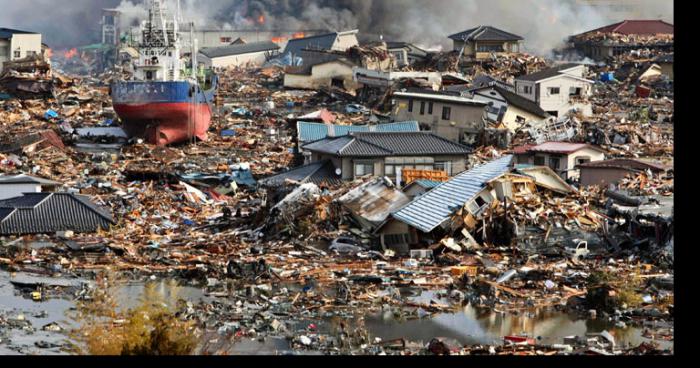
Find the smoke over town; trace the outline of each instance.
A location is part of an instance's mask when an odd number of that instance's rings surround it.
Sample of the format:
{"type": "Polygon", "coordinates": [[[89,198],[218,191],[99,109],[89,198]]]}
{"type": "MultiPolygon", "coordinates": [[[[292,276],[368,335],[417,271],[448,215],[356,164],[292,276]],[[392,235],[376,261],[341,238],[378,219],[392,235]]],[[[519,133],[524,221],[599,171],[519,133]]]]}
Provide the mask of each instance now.
{"type": "MultiPolygon", "coordinates": [[[[194,21],[199,28],[260,29],[312,29],[343,30],[359,28],[362,34],[376,36],[383,35],[386,40],[410,41],[427,48],[443,47],[449,45],[446,36],[485,23],[525,36],[527,51],[546,52],[561,42],[561,35],[575,34],[626,18],[633,19],[663,19],[672,23],[673,2],[666,0],[644,0],[606,1],[607,5],[592,6],[593,1],[571,0],[441,0],[437,2],[427,0],[180,0],[184,19],[194,21]]],[[[29,0],[25,1],[1,0],[0,25],[43,32],[46,43],[54,47],[65,47],[99,42],[100,16],[101,8],[118,8],[124,12],[123,25],[130,25],[146,14],[143,0],[29,0]]],[[[170,9],[175,9],[177,0],[169,0],[170,9]]]]}

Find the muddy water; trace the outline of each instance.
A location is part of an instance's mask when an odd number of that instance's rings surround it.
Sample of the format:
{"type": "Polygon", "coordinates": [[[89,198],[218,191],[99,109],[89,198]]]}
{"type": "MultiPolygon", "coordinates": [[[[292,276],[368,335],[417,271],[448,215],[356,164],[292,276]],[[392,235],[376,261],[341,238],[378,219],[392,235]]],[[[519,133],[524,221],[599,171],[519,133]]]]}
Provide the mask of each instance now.
{"type": "MultiPolygon", "coordinates": [[[[343,318],[353,321],[363,320],[363,324],[372,339],[378,337],[385,341],[399,338],[425,343],[436,337],[452,338],[465,345],[478,344],[502,344],[502,337],[507,335],[526,334],[539,339],[541,344],[553,344],[562,343],[565,336],[583,336],[587,333],[597,333],[607,330],[615,337],[618,346],[635,345],[652,340],[642,337],[643,328],[636,327],[616,328],[614,323],[604,319],[586,320],[574,315],[553,311],[533,311],[516,315],[485,312],[466,305],[455,312],[429,316],[425,313],[400,314],[391,308],[362,315],[347,315],[343,318]],[[415,314],[427,316],[423,318],[416,318],[415,314]]],[[[59,332],[42,331],[40,327],[55,321],[65,328],[70,326],[65,313],[75,305],[71,296],[37,302],[21,294],[9,283],[10,274],[0,270],[0,317],[6,320],[22,315],[31,322],[35,331],[31,332],[20,329],[10,329],[0,326],[0,354],[64,354],[59,347],[42,348],[34,345],[40,341],[60,345],[66,337],[59,332]]],[[[263,340],[246,338],[241,339],[222,350],[230,354],[258,355],[281,354],[293,354],[288,339],[270,336],[263,340]]],[[[201,288],[194,286],[179,286],[173,281],[156,281],[156,289],[168,297],[173,296],[195,303],[213,301],[201,288]]],[[[131,308],[137,306],[144,289],[144,283],[129,283],[119,288],[117,296],[121,308],[131,308]]],[[[331,333],[339,319],[323,317],[316,319],[297,319],[291,323],[292,331],[300,331],[312,323],[317,326],[316,333],[331,333]]],[[[436,300],[447,304],[447,299],[439,299],[434,292],[419,292],[408,299],[422,303],[436,300]]],[[[662,349],[672,348],[673,342],[657,341],[662,349]]],[[[303,354],[319,354],[306,350],[303,354]]]]}

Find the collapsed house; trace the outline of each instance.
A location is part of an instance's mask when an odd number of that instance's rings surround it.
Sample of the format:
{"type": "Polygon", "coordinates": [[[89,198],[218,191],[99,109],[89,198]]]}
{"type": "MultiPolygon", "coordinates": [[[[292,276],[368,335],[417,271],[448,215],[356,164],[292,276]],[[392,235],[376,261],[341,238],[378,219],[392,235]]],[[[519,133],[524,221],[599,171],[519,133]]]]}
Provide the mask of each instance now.
{"type": "Polygon", "coordinates": [[[571,46],[581,54],[595,60],[601,60],[618,56],[638,49],[668,51],[673,49],[674,26],[661,20],[625,20],[620,22],[586,32],[570,37],[571,46]]]}
{"type": "Polygon", "coordinates": [[[542,121],[550,117],[537,103],[508,90],[504,89],[499,86],[487,86],[470,90],[472,99],[485,102],[489,104],[486,108],[487,114],[487,119],[491,122],[501,125],[512,133],[522,127],[526,122],[537,121],[542,121]]]}
{"type": "Polygon", "coordinates": [[[339,203],[350,212],[353,219],[360,227],[365,232],[370,233],[379,226],[394,212],[410,202],[409,197],[396,187],[392,181],[385,177],[372,180],[350,191],[346,194],[338,199],[339,203]]]}
{"type": "Polygon", "coordinates": [[[601,161],[605,159],[605,151],[598,147],[586,144],[561,142],[546,142],[542,144],[534,146],[523,146],[514,148],[513,152],[516,156],[516,160],[518,164],[526,164],[540,166],[548,166],[565,180],[575,180],[579,178],[579,171],[576,166],[587,163],[601,161]]]}
{"type": "Polygon", "coordinates": [[[601,161],[592,162],[576,165],[580,172],[580,182],[581,186],[587,186],[596,185],[606,187],[611,184],[618,184],[621,180],[630,175],[636,175],[642,172],[649,172],[653,175],[660,175],[665,173],[669,170],[665,165],[633,159],[613,159],[601,161]]]}

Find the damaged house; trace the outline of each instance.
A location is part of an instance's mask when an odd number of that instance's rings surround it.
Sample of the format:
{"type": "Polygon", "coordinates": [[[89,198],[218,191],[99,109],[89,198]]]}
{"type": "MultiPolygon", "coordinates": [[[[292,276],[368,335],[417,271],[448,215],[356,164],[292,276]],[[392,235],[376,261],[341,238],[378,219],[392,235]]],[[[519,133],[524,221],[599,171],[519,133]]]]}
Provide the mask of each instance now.
{"type": "MultiPolygon", "coordinates": [[[[301,66],[290,66],[285,69],[284,82],[284,87],[290,89],[317,89],[334,87],[350,91],[354,91],[358,86],[353,80],[353,68],[356,65],[346,58],[337,54],[327,54],[315,53],[313,60],[308,60],[301,66]]],[[[306,53],[303,55],[309,55],[312,53],[306,53]]]]}
{"type": "MultiPolygon", "coordinates": [[[[293,39],[288,42],[284,51],[283,50],[283,55],[287,55],[291,54],[294,57],[302,57],[302,50],[309,50],[330,51],[334,50],[343,52],[351,47],[359,45],[357,37],[359,30],[352,30],[350,31],[329,33],[302,38],[293,39]]],[[[302,64],[306,64],[306,60],[302,60],[302,64]]]]}
{"type": "Polygon", "coordinates": [[[396,121],[418,121],[425,129],[451,141],[470,145],[475,143],[485,127],[484,119],[485,109],[488,103],[461,96],[455,93],[430,93],[422,91],[420,92],[397,92],[393,94],[394,106],[392,110],[392,119],[396,121]]]}
{"type": "Polygon", "coordinates": [[[394,66],[400,68],[407,66],[413,65],[415,62],[424,60],[427,56],[428,52],[410,43],[404,42],[386,42],[388,52],[394,56],[395,64],[394,66]]]}
{"type": "MultiPolygon", "coordinates": [[[[536,193],[539,188],[564,196],[575,191],[548,167],[532,167],[521,170],[512,168],[513,155],[509,155],[474,168],[436,186],[424,194],[413,199],[410,203],[394,213],[391,217],[375,231],[383,247],[394,249],[405,254],[411,246],[423,243],[431,246],[445,234],[451,234],[463,225],[469,228],[474,228],[484,212],[494,201],[519,200],[536,193]],[[460,216],[460,221],[454,222],[455,215],[460,216]]],[[[463,236],[470,242],[474,240],[468,232],[462,231],[463,236]]]]}
{"type": "Polygon", "coordinates": [[[495,85],[470,90],[471,98],[477,101],[481,101],[489,104],[486,108],[488,121],[502,126],[512,132],[514,132],[526,122],[535,121],[542,121],[550,117],[537,103],[499,86],[495,85]]]}
{"type": "Polygon", "coordinates": [[[382,132],[364,133],[356,132],[340,137],[330,137],[304,145],[302,149],[311,152],[311,163],[327,160],[331,160],[342,176],[342,180],[354,180],[361,177],[370,176],[388,177],[399,185],[402,178],[402,170],[411,169],[446,172],[449,177],[455,175],[465,170],[467,157],[471,152],[471,148],[453,142],[429,132],[410,132],[400,133],[382,132]]]}
{"type": "Polygon", "coordinates": [[[549,114],[556,117],[562,116],[575,109],[579,109],[587,116],[592,115],[592,106],[588,100],[592,95],[592,87],[595,82],[585,78],[586,65],[569,63],[520,77],[515,80],[516,93],[536,103],[549,114]]]}
{"type": "Polygon", "coordinates": [[[519,53],[524,39],[523,37],[501,30],[491,26],[480,26],[465,31],[454,34],[448,37],[453,41],[453,50],[458,51],[463,53],[463,57],[480,60],[490,58],[492,54],[500,54],[519,53]]]}
{"type": "Polygon", "coordinates": [[[580,171],[580,183],[582,187],[596,185],[606,187],[610,184],[616,184],[621,180],[630,175],[636,175],[642,172],[650,172],[654,175],[661,175],[667,173],[668,167],[660,164],[648,162],[636,159],[614,159],[587,163],[576,166],[580,171]]]}
{"type": "Polygon", "coordinates": [[[474,214],[480,213],[494,199],[489,191],[485,191],[485,184],[490,181],[508,172],[511,166],[512,156],[506,156],[462,173],[417,198],[396,212],[374,232],[379,235],[382,246],[386,248],[395,249],[406,254],[409,246],[418,244],[422,237],[430,238],[429,234],[438,228],[449,225],[451,217],[466,204],[472,209],[474,214]]]}
{"type": "Polygon", "coordinates": [[[101,230],[107,230],[116,223],[109,212],[92,203],[88,197],[69,193],[26,193],[22,196],[0,201],[0,235],[52,234],[61,231],[72,231],[78,233],[92,233],[101,230]]]}
{"type": "Polygon", "coordinates": [[[218,47],[206,48],[200,50],[199,60],[207,67],[215,67],[220,68],[248,66],[259,66],[277,55],[280,48],[277,44],[268,41],[266,42],[244,43],[218,47]]]}
{"type": "Polygon", "coordinates": [[[591,162],[601,161],[605,159],[605,151],[597,147],[586,144],[561,142],[546,142],[542,144],[534,146],[523,146],[514,148],[513,152],[516,156],[516,160],[517,164],[521,164],[540,166],[548,166],[565,180],[577,180],[579,177],[579,171],[577,166],[591,162]]]}
{"type": "Polygon", "coordinates": [[[625,54],[631,51],[641,49],[665,51],[673,51],[673,44],[674,26],[661,20],[625,20],[620,22],[586,32],[570,37],[570,42],[573,48],[586,57],[596,60],[601,60],[625,54]]]}

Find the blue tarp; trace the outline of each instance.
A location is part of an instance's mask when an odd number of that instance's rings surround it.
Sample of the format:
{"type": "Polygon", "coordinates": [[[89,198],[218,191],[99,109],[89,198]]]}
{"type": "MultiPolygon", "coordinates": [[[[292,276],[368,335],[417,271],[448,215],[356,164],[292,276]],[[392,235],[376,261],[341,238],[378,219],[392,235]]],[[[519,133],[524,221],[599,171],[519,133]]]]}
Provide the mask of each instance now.
{"type": "Polygon", "coordinates": [[[59,118],[59,114],[55,111],[51,109],[47,110],[44,117],[47,120],[59,118]]]}
{"type": "Polygon", "coordinates": [[[606,82],[615,81],[614,72],[609,72],[605,73],[601,73],[601,81],[606,82]]]}

